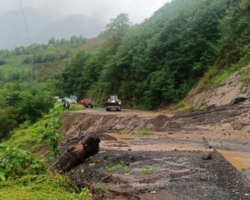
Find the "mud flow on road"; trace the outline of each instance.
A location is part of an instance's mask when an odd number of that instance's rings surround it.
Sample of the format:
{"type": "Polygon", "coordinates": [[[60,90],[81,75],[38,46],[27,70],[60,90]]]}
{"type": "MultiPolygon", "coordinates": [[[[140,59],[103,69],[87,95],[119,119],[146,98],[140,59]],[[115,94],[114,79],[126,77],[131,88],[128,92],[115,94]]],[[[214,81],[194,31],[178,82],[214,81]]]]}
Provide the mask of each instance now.
{"type": "Polygon", "coordinates": [[[250,132],[249,109],[233,106],[222,106],[210,111],[196,111],[172,115],[162,115],[156,112],[139,112],[127,110],[120,112],[107,112],[100,109],[86,110],[75,113],[66,114],[60,120],[64,123],[61,128],[63,136],[67,138],[66,142],[62,143],[60,147],[62,151],[80,142],[89,135],[98,136],[101,140],[101,151],[87,162],[83,163],[72,171],[69,176],[79,187],[89,187],[93,194],[94,199],[162,199],[177,200],[202,199],[206,200],[250,199],[249,169],[250,165],[250,132]]]}

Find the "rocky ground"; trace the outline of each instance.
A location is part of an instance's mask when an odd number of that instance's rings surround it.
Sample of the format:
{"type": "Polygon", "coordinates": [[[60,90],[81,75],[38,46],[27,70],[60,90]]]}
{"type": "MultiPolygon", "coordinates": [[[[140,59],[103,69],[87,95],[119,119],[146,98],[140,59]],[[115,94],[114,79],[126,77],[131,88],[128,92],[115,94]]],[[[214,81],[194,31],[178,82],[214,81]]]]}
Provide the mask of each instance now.
{"type": "Polygon", "coordinates": [[[249,173],[250,159],[250,133],[249,109],[237,106],[221,106],[209,111],[202,110],[178,114],[173,116],[141,111],[136,115],[136,111],[110,112],[104,112],[99,109],[90,110],[65,115],[60,119],[63,123],[61,129],[62,133],[68,140],[60,145],[62,151],[72,145],[76,145],[88,135],[94,135],[101,138],[101,152],[76,168],[68,175],[80,187],[88,186],[92,191],[94,199],[171,199],[210,199],[236,199],[250,199],[249,173]],[[136,137],[127,134],[140,131],[145,130],[152,134],[136,137]]]}

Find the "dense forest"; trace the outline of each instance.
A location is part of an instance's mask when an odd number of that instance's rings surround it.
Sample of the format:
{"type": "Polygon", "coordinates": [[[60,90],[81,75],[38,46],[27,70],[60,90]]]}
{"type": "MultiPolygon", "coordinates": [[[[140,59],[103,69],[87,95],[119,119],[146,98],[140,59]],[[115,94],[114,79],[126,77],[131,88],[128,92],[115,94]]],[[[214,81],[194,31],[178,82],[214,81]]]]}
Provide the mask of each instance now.
{"type": "MultiPolygon", "coordinates": [[[[82,50],[74,57],[69,59],[61,76],[61,80],[57,82],[57,94],[61,95],[76,94],[80,97],[90,96],[96,101],[103,102],[109,93],[117,93],[122,100],[124,104],[131,107],[141,105],[147,109],[151,109],[162,102],[177,102],[181,100],[206,72],[206,80],[211,81],[213,77],[232,67],[232,65],[238,62],[243,58],[248,58],[249,46],[249,33],[250,29],[249,24],[250,19],[249,14],[250,1],[246,0],[175,0],[156,11],[153,16],[146,20],[141,24],[131,25],[128,15],[124,14],[120,14],[117,18],[111,20],[102,34],[105,40],[96,51],[92,52],[82,50]]],[[[205,88],[208,86],[204,83],[202,87],[205,88]]]]}

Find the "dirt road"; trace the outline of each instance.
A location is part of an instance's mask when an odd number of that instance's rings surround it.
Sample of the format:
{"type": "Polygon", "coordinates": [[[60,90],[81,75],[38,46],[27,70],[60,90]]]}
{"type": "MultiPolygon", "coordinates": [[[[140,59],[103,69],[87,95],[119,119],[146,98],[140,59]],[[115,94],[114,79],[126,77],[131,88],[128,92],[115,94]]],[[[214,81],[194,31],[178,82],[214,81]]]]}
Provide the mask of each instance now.
{"type": "Polygon", "coordinates": [[[138,195],[142,199],[181,199],[249,199],[250,189],[249,185],[250,175],[249,171],[250,163],[250,110],[236,106],[222,106],[210,111],[197,111],[177,114],[173,116],[169,115],[163,115],[157,112],[150,112],[127,110],[120,112],[107,112],[102,109],[84,110],[64,116],[61,120],[64,124],[62,130],[65,137],[71,138],[70,142],[65,143],[61,148],[76,144],[87,134],[98,136],[102,140],[101,144],[102,152],[93,159],[91,167],[87,163],[78,167],[70,177],[83,187],[83,180],[89,180],[93,184],[102,188],[114,188],[122,193],[94,191],[97,199],[137,199],[122,192],[138,195]],[[203,152],[212,152],[212,160],[202,160],[203,152]],[[119,166],[110,176],[109,172],[110,168],[119,166]],[[151,169],[150,173],[140,173],[141,169],[151,169]],[[109,175],[107,182],[101,180],[109,175]],[[129,172],[125,172],[125,166],[129,168],[129,172]],[[138,132],[139,136],[135,134],[130,134],[138,132]]]}
{"type": "MultiPolygon", "coordinates": [[[[76,113],[92,114],[105,115],[125,116],[131,116],[136,115],[142,117],[151,118],[162,114],[160,112],[144,111],[139,110],[123,109],[120,111],[111,111],[107,112],[105,108],[92,108],[94,109],[89,109],[74,111],[76,113]]],[[[171,114],[167,114],[167,116],[174,116],[171,114]]]]}

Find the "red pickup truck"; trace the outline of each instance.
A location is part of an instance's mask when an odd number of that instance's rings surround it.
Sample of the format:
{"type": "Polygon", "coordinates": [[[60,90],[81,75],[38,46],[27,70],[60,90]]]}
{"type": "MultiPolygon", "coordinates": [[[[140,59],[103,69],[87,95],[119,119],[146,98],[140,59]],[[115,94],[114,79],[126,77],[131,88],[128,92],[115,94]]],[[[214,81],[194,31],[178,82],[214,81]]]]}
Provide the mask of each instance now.
{"type": "Polygon", "coordinates": [[[93,104],[91,99],[83,99],[78,103],[86,107],[86,108],[90,108],[88,107],[93,108],[93,104]]]}

